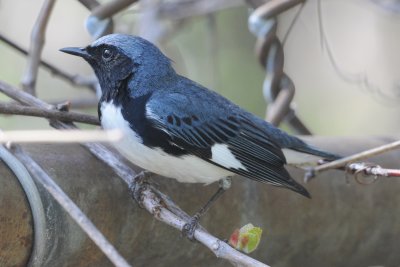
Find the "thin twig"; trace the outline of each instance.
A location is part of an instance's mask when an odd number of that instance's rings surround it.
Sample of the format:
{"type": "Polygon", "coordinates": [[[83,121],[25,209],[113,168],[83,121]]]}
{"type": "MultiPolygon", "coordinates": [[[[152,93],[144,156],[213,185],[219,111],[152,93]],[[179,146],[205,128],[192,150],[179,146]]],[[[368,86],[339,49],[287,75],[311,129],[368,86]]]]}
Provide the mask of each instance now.
{"type": "MultiPolygon", "coordinates": [[[[67,73],[56,66],[42,59],[40,61],[40,65],[44,67],[46,69],[52,74],[70,83],[70,84],[75,86],[86,87],[93,91],[95,91],[95,89],[97,82],[95,79],[91,79],[77,75],[72,75],[67,73]]],[[[5,36],[0,33],[0,40],[12,48],[24,55],[28,55],[28,51],[5,36]]]]}
{"type": "Polygon", "coordinates": [[[178,20],[188,18],[192,18],[196,16],[202,16],[214,13],[218,11],[238,6],[243,5],[243,1],[239,0],[216,0],[212,1],[206,0],[193,0],[189,1],[185,0],[183,1],[166,1],[160,4],[159,17],[162,18],[166,18],[174,20],[178,20]]]}
{"type": "Polygon", "coordinates": [[[42,100],[24,92],[2,81],[0,81],[0,92],[1,92],[11,98],[23,104],[33,106],[38,108],[47,109],[51,110],[54,109],[54,106],[47,103],[42,100]]]}
{"type": "MultiPolygon", "coordinates": [[[[268,266],[232,248],[227,244],[204,231],[199,227],[195,232],[195,239],[213,251],[217,256],[228,260],[236,266],[268,266]]],[[[129,185],[136,182],[136,172],[122,161],[121,162],[120,157],[102,145],[97,143],[83,143],[82,145],[90,151],[94,156],[102,161],[108,166],[124,181],[129,185]]],[[[147,188],[143,193],[146,209],[153,215],[160,213],[158,219],[171,226],[181,231],[184,224],[188,221],[176,214],[174,214],[168,209],[168,205],[164,206],[159,203],[167,204],[160,199],[151,189],[147,188]]],[[[5,83],[0,80],[0,91],[6,94],[10,97],[22,103],[40,108],[51,108],[52,106],[45,102],[5,83]]],[[[51,122],[52,126],[59,129],[74,129],[75,126],[55,120],[51,122]]],[[[178,209],[178,205],[174,205],[174,210],[178,209]]]]}
{"type": "Polygon", "coordinates": [[[361,162],[357,163],[353,163],[346,166],[346,171],[349,172],[354,175],[355,180],[359,183],[362,184],[367,185],[373,183],[378,180],[379,177],[400,177],[400,170],[396,169],[386,169],[381,167],[381,166],[369,163],[361,162]],[[372,175],[372,179],[368,179],[367,177],[371,177],[372,175]]]}
{"type": "Polygon", "coordinates": [[[101,4],[99,3],[95,0],[79,0],[79,2],[87,8],[87,9],[92,10],[101,4]]]}
{"type": "Polygon", "coordinates": [[[305,5],[305,1],[304,0],[301,4],[300,2],[300,6],[294,17],[289,26],[289,27],[284,36],[282,39],[282,44],[284,47],[287,42],[289,36],[298,20],[303,10],[305,5]]]}
{"type": "Polygon", "coordinates": [[[264,4],[265,2],[265,0],[245,0],[245,1],[247,4],[248,5],[253,9],[255,9],[260,6],[264,4]]]}
{"type": "Polygon", "coordinates": [[[57,119],[63,121],[73,122],[77,122],[95,125],[99,125],[99,121],[97,117],[90,115],[74,112],[66,112],[53,109],[48,109],[38,108],[11,103],[4,103],[0,102],[0,114],[20,115],[40,117],[51,119],[57,119]]]}
{"type": "Polygon", "coordinates": [[[276,16],[281,13],[305,1],[306,0],[274,0],[272,1],[267,1],[265,2],[256,9],[254,15],[259,17],[270,18],[276,16]]]}
{"type": "MultiPolygon", "coordinates": [[[[98,100],[94,97],[86,98],[72,98],[68,100],[70,109],[80,109],[93,108],[97,108],[98,104],[98,100]]],[[[65,102],[65,99],[61,99],[57,100],[51,99],[53,100],[45,101],[53,105],[58,105],[61,103],[65,102]]]]}
{"type": "MultiPolygon", "coordinates": [[[[378,100],[383,100],[384,105],[392,104],[397,105],[399,100],[397,94],[389,94],[384,91],[379,85],[371,80],[366,71],[351,72],[347,70],[341,65],[339,61],[335,55],[332,43],[329,39],[326,27],[326,23],[324,23],[322,2],[321,0],[317,0],[317,12],[319,28],[321,50],[326,50],[326,52],[328,59],[337,75],[346,82],[354,84],[367,90],[367,92],[373,95],[378,97],[378,100]]],[[[385,2],[384,0],[379,2],[385,2]]]]}
{"type": "Polygon", "coordinates": [[[119,130],[111,130],[107,131],[99,130],[67,130],[63,131],[47,130],[18,130],[14,131],[0,131],[0,143],[10,143],[8,142],[17,143],[69,143],[92,142],[117,142],[123,138],[123,133],[119,130]]]}
{"type": "Polygon", "coordinates": [[[39,65],[42,51],[45,40],[45,33],[47,25],[55,0],[45,0],[41,10],[32,30],[31,37],[31,42],[29,52],[28,60],[26,70],[23,76],[22,81],[23,90],[35,96],[35,89],[39,65]]]}
{"type": "Polygon", "coordinates": [[[90,220],[80,209],[64,192],[42,168],[27,154],[18,146],[14,146],[14,155],[21,161],[34,177],[54,198],[89,237],[102,251],[115,266],[122,267],[127,267],[131,266],[118,252],[114,247],[104,236],[90,220]]]}
{"type": "Polygon", "coordinates": [[[115,1],[110,1],[102,5],[100,5],[96,7],[92,10],[92,12],[91,16],[94,16],[101,20],[106,18],[110,18],[111,17],[122,10],[126,8],[132,4],[138,1],[139,0],[113,0],[115,1]]]}
{"type": "Polygon", "coordinates": [[[362,152],[346,157],[321,165],[310,169],[306,173],[305,180],[307,181],[315,177],[319,173],[331,169],[336,169],[341,168],[345,166],[350,163],[362,160],[396,149],[400,148],[400,141],[396,141],[391,143],[387,144],[371,149],[362,152]]]}

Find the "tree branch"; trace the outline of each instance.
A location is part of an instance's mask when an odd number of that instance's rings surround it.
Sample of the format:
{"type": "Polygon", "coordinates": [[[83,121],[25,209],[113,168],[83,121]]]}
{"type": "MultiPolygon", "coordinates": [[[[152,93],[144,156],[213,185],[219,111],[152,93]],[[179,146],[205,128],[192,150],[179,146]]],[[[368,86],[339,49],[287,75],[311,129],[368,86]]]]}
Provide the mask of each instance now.
{"type": "MultiPolygon", "coordinates": [[[[86,87],[93,91],[95,91],[96,83],[97,85],[97,80],[91,80],[85,77],[83,77],[79,75],[72,75],[65,72],[59,68],[46,61],[41,59],[40,61],[40,65],[44,67],[46,69],[52,74],[70,83],[70,84],[75,86],[86,87]]],[[[0,33],[0,40],[12,48],[24,55],[28,55],[28,54],[27,50],[23,48],[0,33]]]]}
{"type": "Polygon", "coordinates": [[[212,1],[204,0],[193,0],[189,1],[185,0],[183,1],[167,1],[161,4],[160,3],[160,8],[159,13],[160,18],[166,18],[170,19],[177,20],[198,16],[202,16],[216,12],[225,9],[238,6],[243,5],[243,1],[237,0],[216,0],[212,1]]]}
{"type": "Polygon", "coordinates": [[[96,17],[100,20],[111,17],[122,10],[126,8],[132,4],[138,1],[139,0],[113,0],[115,1],[110,1],[102,5],[93,8],[91,16],[95,16],[96,17]]]}
{"type": "MultiPolygon", "coordinates": [[[[53,74],[75,86],[86,87],[93,91],[97,91],[96,90],[97,79],[91,79],[77,75],[72,75],[65,72],[57,67],[46,61],[39,58],[39,64],[49,71],[53,74]]],[[[29,55],[28,51],[9,39],[5,36],[0,33],[0,40],[14,49],[21,53],[25,55],[29,55]]],[[[89,2],[94,2],[92,1],[86,1],[89,2]]],[[[31,49],[32,51],[32,44],[31,49]]],[[[33,36],[33,31],[32,34],[33,36]]]]}
{"type": "Polygon", "coordinates": [[[89,124],[94,125],[99,125],[99,121],[97,117],[90,115],[74,112],[69,112],[61,111],[53,109],[46,109],[20,105],[12,103],[4,103],[0,102],[0,113],[4,114],[17,115],[23,115],[28,116],[41,117],[49,119],[55,119],[63,121],[72,122],[77,122],[89,124]]]}
{"type": "Polygon", "coordinates": [[[315,177],[319,173],[331,169],[336,169],[345,167],[346,165],[350,163],[368,158],[396,149],[400,148],[400,141],[396,141],[391,143],[384,145],[371,149],[346,157],[327,163],[310,169],[306,172],[305,177],[306,182],[310,180],[315,177]]]}
{"type": "MultiPolygon", "coordinates": [[[[202,227],[198,227],[195,232],[195,239],[210,249],[216,256],[227,260],[236,266],[260,266],[268,267],[268,266],[240,252],[235,250],[222,240],[220,240],[204,231],[202,227]]],[[[83,143],[82,145],[88,149],[94,156],[102,161],[112,169],[122,180],[126,182],[129,186],[136,183],[137,173],[122,161],[119,156],[112,152],[102,145],[95,143],[83,143]]],[[[181,231],[184,224],[189,221],[171,212],[166,202],[163,202],[161,198],[157,196],[157,192],[147,187],[143,192],[145,208],[159,220],[181,231]]],[[[4,93],[8,96],[24,104],[31,105],[38,108],[53,108],[49,104],[37,98],[0,81],[0,92],[4,93]]],[[[55,120],[50,122],[52,126],[59,129],[77,129],[74,125],[55,120]]],[[[173,210],[179,209],[177,205],[174,205],[173,210]]]]}
{"type": "Polygon", "coordinates": [[[87,9],[92,10],[96,7],[100,5],[100,3],[99,3],[95,0],[78,0],[81,4],[85,6],[87,9]]]}
{"type": "Polygon", "coordinates": [[[22,78],[22,84],[24,91],[25,91],[33,95],[37,94],[36,93],[35,89],[38,71],[39,64],[42,51],[45,40],[45,33],[47,25],[55,0],[45,0],[36,22],[32,30],[31,37],[31,41],[26,70],[22,78]]]}
{"type": "Polygon", "coordinates": [[[51,110],[55,107],[47,103],[42,100],[22,91],[2,81],[0,81],[0,92],[1,92],[11,98],[25,105],[29,105],[34,107],[51,110]]]}
{"type": "MultiPolygon", "coordinates": [[[[98,100],[94,97],[82,98],[83,97],[79,98],[72,98],[68,100],[70,109],[80,109],[93,108],[97,108],[98,104],[98,100]]],[[[47,101],[47,102],[53,105],[58,105],[61,103],[65,102],[65,99],[61,99],[57,100],[51,99],[53,100],[47,101]]]]}
{"type": "Polygon", "coordinates": [[[378,178],[379,177],[400,177],[400,170],[394,169],[385,169],[378,165],[361,162],[362,163],[353,163],[346,166],[346,171],[352,173],[354,176],[356,181],[361,184],[367,185],[375,182],[378,178]],[[373,177],[372,181],[371,179],[366,180],[364,176],[373,176],[373,177]]]}
{"type": "MultiPolygon", "coordinates": [[[[268,266],[236,250],[230,246],[224,241],[220,240],[201,229],[196,229],[194,236],[197,241],[198,241],[207,247],[219,258],[225,259],[235,266],[268,267],[268,266]]],[[[146,209],[157,219],[177,229],[182,230],[187,221],[183,220],[177,216],[167,209],[163,208],[162,202],[160,200],[151,190],[145,190],[143,193],[144,199],[143,204],[146,209]]]]}

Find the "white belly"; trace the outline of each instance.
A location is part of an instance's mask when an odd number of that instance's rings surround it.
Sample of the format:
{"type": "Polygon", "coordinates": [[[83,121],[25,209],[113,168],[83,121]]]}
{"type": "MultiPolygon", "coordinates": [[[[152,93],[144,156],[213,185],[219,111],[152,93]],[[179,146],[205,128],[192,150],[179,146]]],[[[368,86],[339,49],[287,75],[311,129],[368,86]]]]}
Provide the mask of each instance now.
{"type": "Polygon", "coordinates": [[[120,129],[124,132],[124,136],[122,140],[115,144],[115,147],[129,160],[136,165],[142,168],[157,174],[171,178],[174,178],[180,182],[191,183],[203,183],[208,184],[233,175],[233,173],[214,165],[194,156],[185,156],[179,157],[171,156],[167,154],[159,148],[153,149],[147,147],[142,144],[142,139],[134,133],[130,127],[128,122],[124,120],[121,112],[121,108],[113,105],[112,102],[108,103],[103,102],[101,106],[101,111],[102,115],[101,120],[102,127],[105,129],[120,129]]]}

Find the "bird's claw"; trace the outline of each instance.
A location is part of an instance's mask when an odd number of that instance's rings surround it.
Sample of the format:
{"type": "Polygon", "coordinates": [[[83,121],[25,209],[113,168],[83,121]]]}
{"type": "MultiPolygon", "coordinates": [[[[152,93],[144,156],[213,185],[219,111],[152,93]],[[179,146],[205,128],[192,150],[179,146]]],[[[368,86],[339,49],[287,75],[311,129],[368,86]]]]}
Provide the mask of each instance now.
{"type": "Polygon", "coordinates": [[[189,220],[191,221],[187,223],[183,226],[182,231],[182,235],[186,237],[191,241],[195,241],[194,234],[199,224],[199,217],[196,215],[189,220]]]}
{"type": "Polygon", "coordinates": [[[135,176],[134,181],[130,184],[129,189],[131,195],[135,200],[138,204],[139,206],[143,208],[143,191],[146,190],[149,185],[148,181],[146,180],[152,175],[150,172],[146,171],[141,171],[140,173],[135,176]]]}

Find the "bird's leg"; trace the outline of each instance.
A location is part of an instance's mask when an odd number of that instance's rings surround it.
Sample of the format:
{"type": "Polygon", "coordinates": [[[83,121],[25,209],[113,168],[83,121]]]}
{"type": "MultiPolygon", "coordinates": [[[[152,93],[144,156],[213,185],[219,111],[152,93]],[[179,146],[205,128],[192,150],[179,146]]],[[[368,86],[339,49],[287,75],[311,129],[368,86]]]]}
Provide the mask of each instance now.
{"type": "Polygon", "coordinates": [[[133,197],[140,207],[143,207],[142,202],[143,201],[142,196],[142,192],[146,189],[149,184],[147,180],[149,178],[153,175],[150,171],[143,170],[135,176],[134,181],[133,180],[129,186],[129,190],[131,194],[132,198],[133,197]]]}
{"type": "Polygon", "coordinates": [[[231,179],[229,178],[225,178],[219,181],[219,187],[216,193],[214,193],[207,203],[197,212],[195,214],[190,220],[189,222],[185,224],[182,230],[182,234],[192,241],[194,240],[194,233],[199,223],[200,218],[206,213],[209,209],[223,193],[230,188],[231,184],[231,179]]]}

